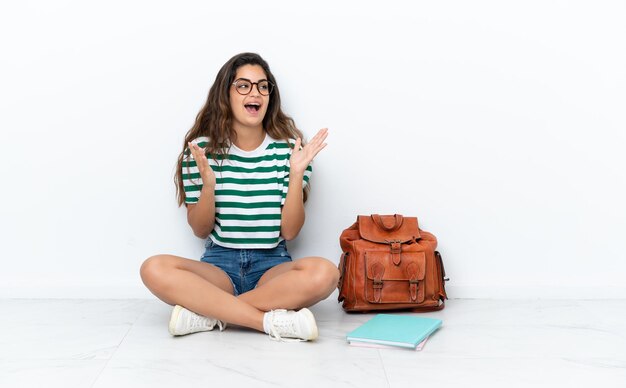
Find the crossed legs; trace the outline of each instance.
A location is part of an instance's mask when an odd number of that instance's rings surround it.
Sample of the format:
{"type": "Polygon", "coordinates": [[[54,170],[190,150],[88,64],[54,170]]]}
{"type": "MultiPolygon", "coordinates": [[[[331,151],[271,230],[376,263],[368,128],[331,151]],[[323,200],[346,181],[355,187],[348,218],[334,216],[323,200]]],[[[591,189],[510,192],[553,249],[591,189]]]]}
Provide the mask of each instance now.
{"type": "Polygon", "coordinates": [[[211,264],[170,255],[159,255],[148,258],[143,264],[140,271],[142,279],[147,288],[160,299],[171,305],[180,305],[201,315],[211,317],[233,324],[247,327],[263,332],[263,316],[266,311],[277,309],[295,310],[312,305],[328,297],[337,286],[339,275],[337,267],[329,260],[319,257],[310,257],[280,264],[270,269],[261,277],[256,288],[235,298],[231,282],[227,274],[211,264]]]}

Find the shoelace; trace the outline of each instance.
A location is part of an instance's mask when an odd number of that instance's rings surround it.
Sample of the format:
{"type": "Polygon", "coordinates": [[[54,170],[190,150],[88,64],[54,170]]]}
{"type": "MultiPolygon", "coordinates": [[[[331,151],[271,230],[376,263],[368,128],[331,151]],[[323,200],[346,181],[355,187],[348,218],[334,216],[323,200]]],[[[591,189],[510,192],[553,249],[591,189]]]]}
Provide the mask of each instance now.
{"type": "Polygon", "coordinates": [[[223,331],[226,327],[226,323],[219,320],[203,316],[192,312],[188,310],[188,314],[192,317],[188,320],[189,328],[190,330],[194,331],[198,328],[203,329],[206,327],[213,329],[217,325],[220,331],[223,331]]]}
{"type": "Polygon", "coordinates": [[[191,313],[191,319],[189,322],[190,329],[193,330],[203,328],[209,326],[210,328],[210,320],[206,317],[204,317],[194,313],[191,313]]]}
{"type": "Polygon", "coordinates": [[[288,332],[295,333],[295,329],[294,320],[287,315],[284,317],[287,319],[277,319],[278,322],[275,321],[275,312],[284,312],[287,310],[270,310],[270,321],[269,336],[271,340],[285,342],[304,342],[304,339],[294,338],[284,338],[280,335],[281,331],[283,333],[288,332]]]}

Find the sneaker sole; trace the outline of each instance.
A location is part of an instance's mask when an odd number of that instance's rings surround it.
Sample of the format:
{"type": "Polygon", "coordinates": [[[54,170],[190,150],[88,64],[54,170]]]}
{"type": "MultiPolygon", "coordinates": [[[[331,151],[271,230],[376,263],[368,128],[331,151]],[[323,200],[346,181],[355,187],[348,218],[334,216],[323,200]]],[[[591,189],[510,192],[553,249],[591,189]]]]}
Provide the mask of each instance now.
{"type": "Polygon", "coordinates": [[[304,338],[307,340],[315,340],[318,336],[319,335],[318,330],[314,316],[311,311],[307,308],[303,308],[298,312],[304,312],[308,320],[310,326],[314,329],[309,338],[304,338]]]}
{"type": "Polygon", "coordinates": [[[178,336],[175,332],[176,323],[178,319],[180,313],[183,308],[182,306],[178,305],[176,305],[173,310],[171,316],[169,323],[168,328],[169,333],[173,336],[178,336]]]}

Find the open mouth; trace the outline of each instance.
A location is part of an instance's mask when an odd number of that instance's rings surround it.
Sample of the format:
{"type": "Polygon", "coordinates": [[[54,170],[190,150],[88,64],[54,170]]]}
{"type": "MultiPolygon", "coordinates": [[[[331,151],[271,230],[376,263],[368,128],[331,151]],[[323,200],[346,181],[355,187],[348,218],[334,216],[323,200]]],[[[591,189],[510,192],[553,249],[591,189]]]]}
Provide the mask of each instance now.
{"type": "Polygon", "coordinates": [[[260,104],[255,103],[251,103],[249,104],[245,104],[244,106],[247,112],[253,114],[257,113],[258,112],[260,108],[260,104]]]}

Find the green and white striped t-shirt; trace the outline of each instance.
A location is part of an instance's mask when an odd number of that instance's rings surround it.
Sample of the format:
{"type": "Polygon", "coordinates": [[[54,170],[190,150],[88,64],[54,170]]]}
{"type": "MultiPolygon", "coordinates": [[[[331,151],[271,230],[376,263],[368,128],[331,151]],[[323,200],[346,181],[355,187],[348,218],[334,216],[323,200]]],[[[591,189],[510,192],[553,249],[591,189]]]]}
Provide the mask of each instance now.
{"type": "MultiPolygon", "coordinates": [[[[286,141],[273,139],[268,134],[258,148],[252,151],[244,151],[232,145],[227,159],[220,158],[216,160],[209,156],[208,161],[216,176],[215,199],[215,226],[209,238],[218,245],[231,248],[275,248],[282,239],[280,235],[281,217],[281,207],[284,203],[288,191],[291,148],[286,141]]],[[[187,150],[182,165],[183,182],[187,205],[197,203],[202,189],[202,181],[193,157],[187,150]]],[[[200,137],[191,142],[202,148],[206,147],[208,137],[200,137]]],[[[305,171],[303,187],[307,186],[313,168],[310,164],[305,171]]]]}

